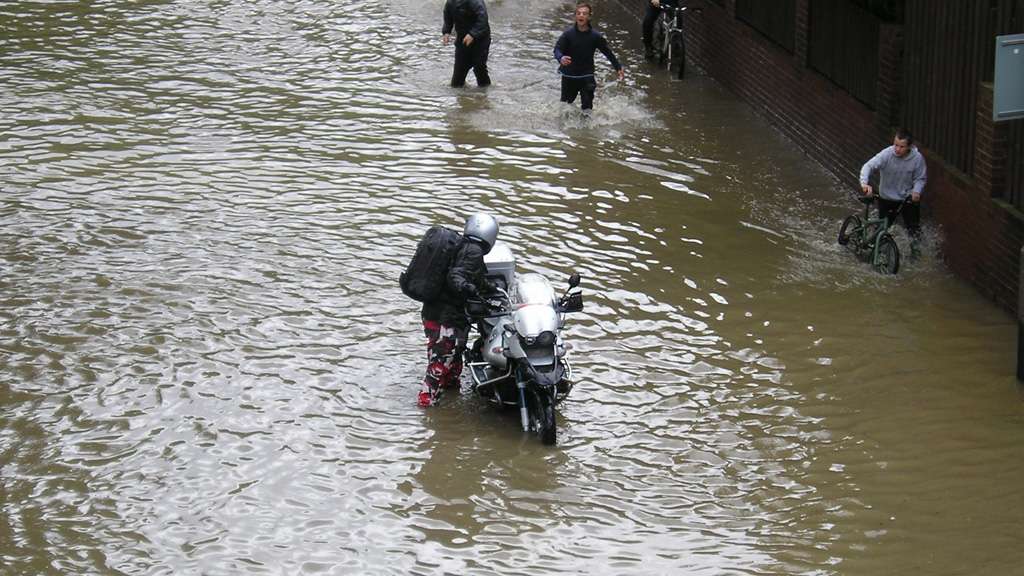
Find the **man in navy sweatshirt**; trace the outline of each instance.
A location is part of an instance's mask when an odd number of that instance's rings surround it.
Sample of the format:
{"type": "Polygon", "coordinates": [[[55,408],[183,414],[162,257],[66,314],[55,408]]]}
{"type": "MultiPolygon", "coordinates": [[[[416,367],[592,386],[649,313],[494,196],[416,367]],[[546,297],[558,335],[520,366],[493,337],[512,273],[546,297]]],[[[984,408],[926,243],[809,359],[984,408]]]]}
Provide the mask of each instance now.
{"type": "Polygon", "coordinates": [[[561,101],[571,103],[575,101],[577,95],[581,96],[581,107],[585,114],[592,109],[596,83],[594,75],[594,53],[599,50],[605,55],[617,73],[620,81],[624,78],[624,70],[616,57],[609,47],[604,36],[591,27],[592,7],[585,1],[576,5],[574,24],[562,33],[555,45],[554,56],[560,65],[559,71],[562,77],[561,84],[561,101]]]}

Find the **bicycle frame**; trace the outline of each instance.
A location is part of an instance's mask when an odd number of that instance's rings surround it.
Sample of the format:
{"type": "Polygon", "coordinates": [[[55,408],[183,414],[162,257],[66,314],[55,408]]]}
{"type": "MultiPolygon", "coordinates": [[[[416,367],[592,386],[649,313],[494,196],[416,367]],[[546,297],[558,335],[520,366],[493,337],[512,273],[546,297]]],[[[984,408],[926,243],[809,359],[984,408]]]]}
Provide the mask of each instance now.
{"type": "Polygon", "coordinates": [[[678,60],[678,77],[682,78],[685,71],[685,40],[682,25],[683,12],[687,10],[687,6],[671,7],[665,6],[662,10],[657,22],[658,29],[655,34],[660,40],[657,44],[660,54],[660,61],[671,71],[673,58],[678,60]]]}
{"type": "Polygon", "coordinates": [[[840,230],[838,241],[842,245],[849,245],[851,250],[862,260],[870,260],[879,271],[895,274],[899,267],[899,250],[889,231],[908,200],[904,199],[900,204],[896,211],[886,218],[871,218],[871,206],[876,200],[875,196],[859,198],[864,205],[864,214],[862,218],[856,215],[848,216],[844,221],[840,230]],[[888,254],[882,254],[883,248],[888,254]]]}

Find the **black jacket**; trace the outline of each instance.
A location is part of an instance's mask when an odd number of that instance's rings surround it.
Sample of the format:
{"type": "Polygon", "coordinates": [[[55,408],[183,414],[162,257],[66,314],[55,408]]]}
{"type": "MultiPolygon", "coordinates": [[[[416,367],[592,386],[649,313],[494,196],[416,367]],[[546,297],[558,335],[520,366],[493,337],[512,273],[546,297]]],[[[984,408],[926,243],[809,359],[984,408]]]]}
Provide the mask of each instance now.
{"type": "Polygon", "coordinates": [[[421,314],[425,320],[438,320],[442,325],[464,328],[470,326],[465,311],[466,299],[475,294],[483,294],[487,292],[486,270],[483,247],[478,242],[466,239],[462,243],[453,257],[448,273],[445,286],[438,301],[424,303],[421,314]]]}
{"type": "Polygon", "coordinates": [[[490,32],[487,11],[483,0],[447,0],[444,7],[444,22],[442,30],[442,34],[450,34],[454,26],[457,41],[461,42],[462,38],[468,33],[476,40],[489,36],[490,32]]]}

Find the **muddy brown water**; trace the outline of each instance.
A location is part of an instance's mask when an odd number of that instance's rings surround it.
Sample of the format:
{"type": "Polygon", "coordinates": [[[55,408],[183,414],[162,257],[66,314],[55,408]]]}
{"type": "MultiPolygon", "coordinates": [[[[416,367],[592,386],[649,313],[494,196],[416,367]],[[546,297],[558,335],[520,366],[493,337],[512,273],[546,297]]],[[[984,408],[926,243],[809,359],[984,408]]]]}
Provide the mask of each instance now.
{"type": "Polygon", "coordinates": [[[941,231],[929,225],[926,255],[894,277],[879,277],[841,251],[833,240],[841,217],[856,209],[848,183],[837,182],[713,81],[695,74],[680,83],[641,61],[636,44],[637,17],[611,2],[597,3],[599,21],[628,70],[620,84],[599,56],[600,86],[592,119],[560,104],[551,46],[570,18],[570,3],[492,0],[492,89],[449,89],[451,53],[439,43],[441,0],[172,2],[9,2],[0,6],[0,568],[2,574],[927,574],[1022,574],[1024,404],[1014,376],[1016,324],[941,266],[941,231]],[[559,287],[573,270],[582,273],[587,309],[569,321],[577,388],[559,411],[559,446],[547,448],[465,392],[426,412],[414,404],[423,355],[416,304],[402,297],[395,282],[418,237],[431,222],[452,225],[481,209],[496,213],[521,270],[543,272],[559,287]]]}

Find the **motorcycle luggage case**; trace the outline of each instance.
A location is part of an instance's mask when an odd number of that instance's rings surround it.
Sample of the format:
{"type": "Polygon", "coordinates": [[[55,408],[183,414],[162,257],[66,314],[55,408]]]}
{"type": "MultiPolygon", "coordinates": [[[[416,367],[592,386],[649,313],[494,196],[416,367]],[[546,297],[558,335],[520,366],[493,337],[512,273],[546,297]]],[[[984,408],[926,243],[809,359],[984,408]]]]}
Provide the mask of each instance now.
{"type": "Polygon", "coordinates": [[[487,278],[498,285],[507,290],[513,285],[515,274],[515,258],[510,248],[505,244],[498,241],[488,254],[484,258],[486,269],[487,278]]]}

